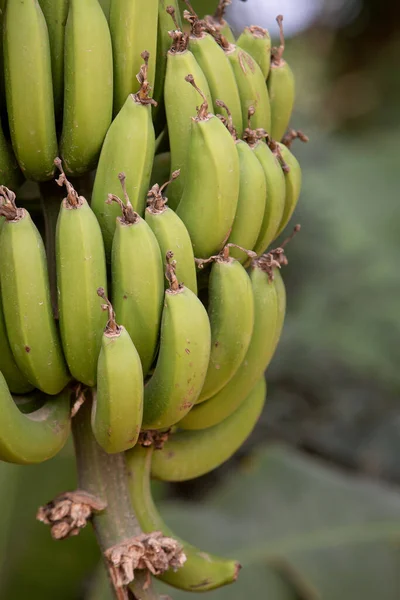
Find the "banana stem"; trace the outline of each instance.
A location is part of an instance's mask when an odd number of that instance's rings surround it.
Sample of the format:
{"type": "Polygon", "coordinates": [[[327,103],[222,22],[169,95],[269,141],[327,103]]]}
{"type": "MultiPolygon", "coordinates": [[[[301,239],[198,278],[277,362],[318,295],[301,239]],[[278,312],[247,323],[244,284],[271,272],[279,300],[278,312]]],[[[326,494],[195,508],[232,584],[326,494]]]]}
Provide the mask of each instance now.
{"type": "MultiPolygon", "coordinates": [[[[107,505],[106,510],[99,514],[93,516],[92,523],[100,549],[104,553],[107,549],[128,539],[141,534],[141,530],[131,505],[127,488],[125,458],[123,454],[110,455],[105,453],[96,442],[91,429],[91,403],[88,398],[72,421],[72,427],[78,475],[78,487],[105,501],[107,505]]],[[[115,600],[160,600],[158,595],[154,590],[151,584],[149,571],[137,570],[129,591],[113,589],[115,600]]]]}

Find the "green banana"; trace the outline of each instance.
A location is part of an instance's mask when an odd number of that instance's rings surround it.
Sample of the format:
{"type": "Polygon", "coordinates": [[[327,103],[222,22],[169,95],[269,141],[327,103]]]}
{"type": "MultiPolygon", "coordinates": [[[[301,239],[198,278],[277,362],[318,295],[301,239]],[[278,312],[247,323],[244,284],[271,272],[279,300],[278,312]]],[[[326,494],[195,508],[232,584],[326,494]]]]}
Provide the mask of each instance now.
{"type": "Polygon", "coordinates": [[[132,448],[136,443],[141,429],[143,410],[143,373],[139,355],[126,329],[116,323],[114,311],[106,296],[104,288],[99,288],[97,293],[105,302],[103,309],[108,311],[108,321],[102,337],[100,354],[98,358],[97,377],[97,390],[94,395],[94,399],[92,411],[92,431],[99,445],[108,453],[118,453],[132,448]]]}
{"type": "Polygon", "coordinates": [[[65,79],[63,125],[60,143],[60,150],[66,172],[70,175],[78,176],[94,168],[97,162],[104,139],[112,119],[113,73],[111,37],[107,21],[97,0],[71,0],[65,32],[65,79]]]}
{"type": "Polygon", "coordinates": [[[277,232],[281,223],[284,212],[285,204],[286,190],[285,179],[278,155],[276,151],[272,151],[267,144],[259,138],[263,135],[262,131],[253,131],[247,128],[246,133],[246,141],[249,144],[264,170],[266,181],[267,191],[267,195],[264,214],[259,235],[253,249],[257,255],[262,254],[269,245],[277,236],[277,232]]]}
{"type": "MultiPolygon", "coordinates": [[[[163,195],[163,189],[170,183],[168,182],[161,187],[157,183],[152,187],[148,195],[148,206],[145,212],[145,219],[155,235],[159,244],[162,256],[166,256],[168,251],[172,251],[177,264],[176,267],[176,273],[178,280],[194,293],[197,294],[197,286],[196,267],[191,240],[188,232],[184,224],[177,214],[169,208],[166,204],[168,200],[163,195]]],[[[172,174],[175,177],[179,176],[179,171],[172,174]]]]}
{"type": "Polygon", "coordinates": [[[56,329],[52,311],[45,251],[42,239],[28,212],[24,209],[16,208],[15,195],[9,189],[0,186],[0,215],[7,217],[0,232],[1,280],[1,295],[8,338],[13,355],[19,368],[31,384],[49,395],[56,395],[65,387],[69,379],[56,329]]]}
{"type": "Polygon", "coordinates": [[[99,0],[100,6],[101,6],[106,17],[107,21],[109,21],[110,17],[110,12],[111,4],[112,0],[99,0]]]}
{"type": "Polygon", "coordinates": [[[64,50],[65,28],[68,16],[69,0],[38,0],[47,24],[50,46],[53,89],[55,113],[57,121],[61,120],[63,105],[64,83],[64,50]]]}
{"type": "Polygon", "coordinates": [[[285,43],[283,31],[283,18],[280,14],[277,19],[280,30],[281,43],[279,48],[272,52],[272,58],[271,67],[267,83],[271,106],[271,129],[267,130],[273,140],[281,141],[289,124],[294,105],[295,95],[295,82],[293,73],[289,65],[283,58],[285,43]]]}
{"type": "Polygon", "coordinates": [[[18,394],[24,394],[32,390],[33,387],[22,373],[18,367],[13,356],[10,345],[8,340],[1,299],[1,290],[0,293],[0,372],[2,373],[11,392],[18,394]]]}
{"type": "Polygon", "coordinates": [[[160,181],[167,181],[171,172],[171,159],[170,152],[163,152],[159,154],[156,154],[154,158],[152,171],[150,181],[150,187],[156,184],[160,181]]]}
{"type": "Polygon", "coordinates": [[[216,117],[208,112],[208,101],[196,85],[192,76],[188,75],[185,79],[203,95],[203,104],[198,108],[197,117],[192,119],[192,126],[188,160],[186,167],[186,175],[184,191],[176,212],[185,224],[190,234],[195,254],[199,258],[206,258],[220,251],[229,235],[235,217],[239,193],[239,161],[234,140],[221,121],[216,117]]]}
{"type": "Polygon", "coordinates": [[[243,252],[242,248],[252,250],[255,245],[259,235],[264,215],[267,196],[266,180],[263,168],[249,145],[242,140],[237,139],[237,133],[234,127],[229,109],[223,102],[217,100],[217,105],[226,110],[228,117],[218,116],[230,132],[235,142],[239,160],[239,167],[240,171],[238,203],[235,218],[228,241],[231,244],[239,246],[239,248],[231,247],[230,254],[240,262],[245,263],[248,257],[247,253],[243,252]]]}
{"type": "Polygon", "coordinates": [[[112,281],[112,294],[114,307],[118,320],[127,330],[141,358],[144,377],[148,373],[153,361],[156,352],[161,318],[164,289],[163,263],[159,246],[156,237],[147,223],[138,214],[134,212],[125,188],[123,174],[121,178],[125,192],[125,204],[116,196],[110,195],[109,201],[118,204],[123,215],[117,219],[111,259],[112,281]]]}
{"type": "Polygon", "coordinates": [[[171,45],[171,38],[169,34],[171,27],[171,14],[166,10],[168,6],[172,7],[176,18],[178,27],[181,29],[181,22],[180,13],[178,5],[178,0],[159,0],[158,5],[158,19],[157,42],[156,69],[156,75],[154,85],[154,90],[153,97],[158,106],[154,110],[155,120],[162,120],[160,116],[161,112],[165,120],[164,91],[167,63],[167,55],[171,45]]]}
{"type": "Polygon", "coordinates": [[[116,225],[116,219],[120,213],[117,206],[106,204],[108,194],[118,194],[121,189],[117,174],[124,172],[127,176],[127,192],[134,208],[141,216],[144,212],[146,196],[149,186],[155,147],[155,136],[151,113],[151,105],[153,101],[148,95],[148,83],[146,78],[148,54],[143,53],[145,63],[142,67],[139,74],[142,84],[141,90],[136,94],[128,96],[124,105],[111,125],[106,136],[101,153],[94,183],[91,206],[97,217],[102,230],[107,259],[111,254],[112,243],[116,225]]]}
{"type": "Polygon", "coordinates": [[[190,413],[179,423],[179,427],[186,429],[204,429],[214,426],[226,419],[242,404],[252,388],[270,363],[279,340],[283,325],[286,299],[284,286],[278,269],[274,269],[273,274],[274,279],[271,281],[269,272],[264,272],[264,264],[256,261],[251,271],[251,279],[254,297],[254,325],[252,338],[244,360],[233,377],[223,389],[206,402],[194,407],[190,413]]]}
{"type": "Polygon", "coordinates": [[[218,393],[232,378],[240,366],[246,354],[250,344],[254,325],[254,302],[251,282],[245,269],[239,262],[229,256],[230,249],[228,245],[218,256],[214,257],[209,280],[208,299],[208,311],[211,328],[211,355],[206,377],[202,390],[197,402],[203,402],[218,393]]]}
{"type": "Polygon", "coordinates": [[[249,53],[259,66],[263,74],[265,80],[267,79],[270,71],[271,61],[271,39],[268,31],[258,26],[253,25],[249,27],[246,27],[240,36],[237,41],[237,45],[244,50],[249,53]]]}
{"type": "Polygon", "coordinates": [[[141,55],[145,50],[150,54],[148,77],[149,86],[153,87],[155,78],[156,55],[157,43],[158,0],[112,0],[110,14],[110,26],[113,50],[114,66],[114,114],[117,114],[126,101],[129,94],[138,92],[140,86],[135,76],[139,71],[141,63],[141,55]]]}
{"type": "Polygon", "coordinates": [[[37,464],[52,458],[60,451],[67,441],[70,430],[70,401],[71,391],[67,388],[56,397],[46,397],[43,405],[32,413],[26,414],[20,411],[9,390],[4,377],[0,371],[0,410],[1,414],[0,427],[0,460],[21,465],[37,464]]]}
{"type": "Polygon", "coordinates": [[[54,111],[50,47],[46,22],[37,0],[22,2],[18,0],[8,0],[3,26],[3,42],[7,108],[12,143],[19,166],[27,178],[41,181],[51,179],[54,172],[54,158],[57,153],[57,144],[54,111]]]}
{"type": "Polygon", "coordinates": [[[219,2],[215,12],[213,16],[209,15],[206,15],[205,20],[209,28],[211,28],[215,30],[226,38],[228,42],[234,44],[235,42],[235,37],[228,23],[224,18],[226,7],[231,4],[231,0],[219,0],[219,2]]]}
{"type": "Polygon", "coordinates": [[[243,131],[249,126],[255,129],[261,128],[269,132],[271,127],[271,113],[270,102],[268,92],[263,74],[258,64],[247,52],[236,45],[227,43],[225,39],[220,37],[216,38],[222,47],[229,59],[235,76],[241,102],[243,125],[243,131]],[[249,108],[253,106],[257,109],[251,114],[250,125],[248,123],[249,108]]]}
{"type": "Polygon", "coordinates": [[[205,31],[206,26],[203,20],[202,22],[193,10],[189,11],[184,11],[184,18],[191,24],[191,34],[189,40],[189,49],[193,54],[204,73],[207,79],[213,102],[214,111],[216,114],[218,106],[216,100],[221,100],[228,105],[232,115],[233,123],[240,138],[243,131],[243,122],[241,104],[238,88],[232,68],[229,60],[222,49],[211,35],[205,31]]]}
{"type": "Polygon", "coordinates": [[[177,540],[182,546],[187,559],[184,565],[176,572],[169,570],[159,577],[163,582],[176,588],[194,592],[203,592],[215,589],[235,581],[241,568],[239,563],[233,560],[224,559],[210,554],[191,545],[177,537],[164,522],[155,505],[152,495],[150,475],[153,452],[153,447],[145,448],[138,445],[126,453],[126,461],[130,496],[133,508],[143,532],[148,533],[155,531],[162,531],[163,535],[177,540]]]}
{"type": "Polygon", "coordinates": [[[302,171],[299,163],[291,151],[284,144],[278,144],[279,151],[286,166],[284,170],[286,185],[286,195],[284,211],[282,219],[276,235],[277,238],[286,227],[297,205],[301,190],[302,182],[302,171]]]}
{"type": "Polygon", "coordinates": [[[160,350],[154,373],[145,387],[143,429],[156,429],[167,428],[178,422],[190,409],[196,401],[203,385],[209,361],[211,337],[209,319],[201,302],[192,291],[178,283],[175,272],[175,264],[172,260],[173,254],[169,253],[167,257],[167,268],[166,275],[170,283],[170,288],[165,291],[161,330],[160,350]]]}
{"type": "Polygon", "coordinates": [[[86,199],[78,195],[65,176],[59,158],[56,163],[62,173],[57,182],[60,186],[65,185],[67,190],[67,197],[62,201],[56,227],[56,259],[58,302],[61,338],[65,356],[70,372],[75,379],[91,387],[96,384],[97,361],[101,345],[102,333],[107,319],[100,309],[101,302],[96,292],[98,287],[106,288],[107,282],[106,264],[102,237],[99,224],[86,199]]]}
{"type": "Polygon", "coordinates": [[[177,170],[181,170],[181,176],[169,185],[168,191],[169,205],[172,209],[176,209],[182,197],[186,174],[186,163],[188,156],[192,131],[191,126],[191,119],[195,116],[198,102],[198,95],[195,89],[188,85],[185,78],[188,74],[192,74],[197,84],[207,99],[208,104],[212,106],[212,100],[207,80],[193,54],[187,49],[189,37],[177,28],[175,31],[171,32],[172,44],[167,56],[167,67],[164,92],[165,107],[170,141],[171,157],[171,173],[177,170]]]}
{"type": "Polygon", "coordinates": [[[258,420],[264,406],[266,395],[266,383],[263,375],[253,387],[240,407],[223,421],[209,428],[199,431],[182,431],[172,434],[161,450],[154,453],[151,468],[151,474],[154,478],[165,481],[186,481],[203,475],[215,469],[229,459],[240,447],[252,432],[258,420]]]}

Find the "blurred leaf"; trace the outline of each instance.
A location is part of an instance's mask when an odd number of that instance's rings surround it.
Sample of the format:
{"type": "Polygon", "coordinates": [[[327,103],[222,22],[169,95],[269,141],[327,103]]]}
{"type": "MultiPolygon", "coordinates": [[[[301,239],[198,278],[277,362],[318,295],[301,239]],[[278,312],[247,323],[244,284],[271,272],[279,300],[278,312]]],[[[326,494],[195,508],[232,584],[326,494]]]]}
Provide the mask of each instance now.
{"type": "MultiPolygon", "coordinates": [[[[268,591],[268,600],[277,600],[297,598],[322,598],[326,600],[352,600],[360,598],[364,600],[397,600],[400,587],[400,556],[398,550],[400,539],[400,496],[392,490],[333,471],[287,448],[275,447],[264,451],[238,475],[211,496],[208,505],[169,504],[164,512],[168,523],[184,538],[209,551],[237,557],[244,567],[236,584],[208,594],[210,600],[240,599],[258,596],[263,589],[268,591]]],[[[174,599],[189,598],[190,594],[173,591],[174,599]]]]}

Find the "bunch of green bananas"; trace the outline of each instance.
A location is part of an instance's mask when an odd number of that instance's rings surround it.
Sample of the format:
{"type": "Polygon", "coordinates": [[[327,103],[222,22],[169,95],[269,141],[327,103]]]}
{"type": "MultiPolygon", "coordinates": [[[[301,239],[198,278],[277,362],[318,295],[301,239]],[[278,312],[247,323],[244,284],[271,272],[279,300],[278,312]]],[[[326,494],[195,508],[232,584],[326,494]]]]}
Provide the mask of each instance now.
{"type": "MultiPolygon", "coordinates": [[[[276,349],[283,326],[286,297],[280,268],[285,262],[283,250],[263,254],[289,222],[299,198],[302,172],[284,137],[294,105],[293,73],[283,58],[284,40],[273,50],[268,32],[256,26],[247,28],[236,42],[223,16],[224,1],[213,18],[200,19],[191,8],[183,13],[190,30],[183,30],[176,0],[1,0],[2,41],[0,167],[0,460],[29,465],[52,458],[65,444],[71,425],[71,399],[82,390],[92,398],[92,433],[105,453],[126,453],[133,508],[144,532],[168,531],[151,499],[150,478],[179,482],[205,474],[227,460],[251,433],[264,406],[266,391],[264,373],[276,349]],[[173,428],[162,450],[138,444],[140,432],[173,428]],[[26,179],[38,183],[41,211],[25,199],[26,179]],[[42,238],[43,213],[45,217],[45,244],[42,238]],[[87,200],[74,189],[84,188],[87,200]],[[65,198],[59,197],[59,187],[65,188],[65,198]]],[[[186,564],[177,572],[168,572],[161,577],[175,587],[204,592],[236,579],[238,563],[213,557],[185,543],[186,564]]]]}

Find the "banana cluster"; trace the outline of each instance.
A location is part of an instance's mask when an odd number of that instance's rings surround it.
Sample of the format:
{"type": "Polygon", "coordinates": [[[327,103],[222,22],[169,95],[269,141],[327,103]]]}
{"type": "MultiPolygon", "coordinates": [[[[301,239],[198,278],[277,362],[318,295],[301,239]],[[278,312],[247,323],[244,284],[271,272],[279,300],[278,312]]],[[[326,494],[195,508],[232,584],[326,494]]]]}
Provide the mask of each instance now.
{"type": "MultiPolygon", "coordinates": [[[[215,16],[199,19],[187,1],[184,30],[176,1],[158,0],[7,0],[2,2],[3,60],[2,124],[0,143],[0,460],[29,465],[52,458],[63,446],[70,432],[71,400],[80,393],[92,400],[92,432],[106,453],[126,453],[133,506],[144,533],[159,530],[170,536],[151,498],[150,480],[183,481],[205,474],[227,460],[253,431],[267,397],[264,373],[274,355],[284,323],[286,297],[280,267],[287,262],[282,249],[263,254],[285,228],[296,207],[301,187],[301,169],[289,146],[296,133],[285,136],[294,106],[294,76],[283,55],[282,17],[280,48],[272,48],[269,33],[257,26],[247,27],[237,41],[222,16],[228,1],[221,1],[215,16]],[[25,180],[37,181],[46,221],[46,246],[40,233],[43,216],[18,199],[25,180]],[[141,432],[170,432],[163,449],[146,448],[138,442],[141,432]]],[[[188,560],[180,570],[162,576],[170,585],[194,591],[210,590],[236,579],[239,564],[206,554],[183,542],[188,560]]]]}

